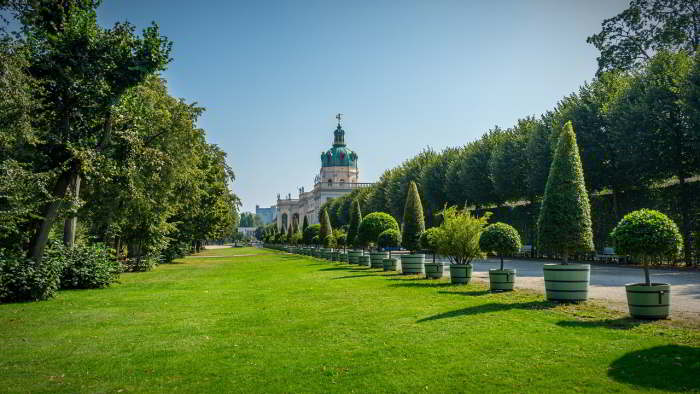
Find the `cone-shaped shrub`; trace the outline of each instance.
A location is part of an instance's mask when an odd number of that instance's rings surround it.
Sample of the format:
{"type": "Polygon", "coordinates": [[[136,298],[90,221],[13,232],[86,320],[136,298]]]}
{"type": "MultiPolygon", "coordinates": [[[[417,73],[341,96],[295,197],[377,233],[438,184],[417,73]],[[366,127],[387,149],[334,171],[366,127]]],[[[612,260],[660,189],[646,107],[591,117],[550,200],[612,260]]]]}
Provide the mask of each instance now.
{"type": "Polygon", "coordinates": [[[560,135],[548,178],[538,223],[538,241],[540,250],[561,254],[564,264],[568,263],[568,256],[576,252],[586,252],[594,250],[589,200],[585,186],[584,177],[575,135],[570,121],[568,121],[560,135]]]}
{"type": "Polygon", "coordinates": [[[480,249],[485,252],[495,252],[500,258],[501,265],[500,269],[503,270],[503,255],[516,253],[522,248],[520,236],[516,229],[509,225],[504,223],[495,223],[486,227],[479,240],[480,249]]]}
{"type": "Polygon", "coordinates": [[[305,214],[303,221],[302,229],[301,230],[302,234],[304,233],[309,226],[307,218],[305,214]]]}
{"type": "Polygon", "coordinates": [[[398,224],[392,216],[383,212],[373,212],[363,218],[358,231],[358,244],[364,247],[372,243],[376,244],[378,236],[384,231],[391,229],[399,230],[398,224]]]}
{"type": "Polygon", "coordinates": [[[643,209],[626,214],[612,231],[611,236],[615,243],[617,253],[629,255],[644,262],[645,281],[648,286],[650,282],[648,267],[650,259],[664,257],[676,257],[681,251],[683,241],[678,227],[672,220],[662,213],[654,210],[643,209]]]}
{"type": "Polygon", "coordinates": [[[326,245],[327,241],[326,241],[328,237],[332,237],[332,228],[330,220],[328,213],[325,208],[322,213],[320,227],[320,231],[319,235],[321,242],[324,246],[326,245]]]}
{"type": "Polygon", "coordinates": [[[423,209],[416,183],[412,181],[409,186],[404,211],[403,219],[402,240],[403,246],[412,252],[420,249],[420,236],[425,230],[425,226],[423,213],[423,209]]]}
{"type": "Polygon", "coordinates": [[[351,210],[349,227],[347,235],[347,245],[356,245],[358,232],[362,221],[362,216],[360,206],[358,200],[353,200],[351,210]]]}

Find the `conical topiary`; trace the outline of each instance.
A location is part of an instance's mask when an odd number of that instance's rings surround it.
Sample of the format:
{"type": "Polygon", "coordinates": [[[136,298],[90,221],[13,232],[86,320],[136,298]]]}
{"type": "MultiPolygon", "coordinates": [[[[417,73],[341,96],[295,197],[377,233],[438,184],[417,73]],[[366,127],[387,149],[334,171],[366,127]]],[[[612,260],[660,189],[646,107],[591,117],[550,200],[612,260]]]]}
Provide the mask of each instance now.
{"type": "Polygon", "coordinates": [[[347,245],[356,245],[359,228],[362,221],[362,216],[360,207],[359,202],[355,199],[352,203],[349,227],[347,235],[347,245]]]}
{"type": "Polygon", "coordinates": [[[322,244],[326,245],[326,241],[329,236],[332,236],[332,228],[330,220],[328,213],[325,208],[322,213],[321,220],[321,226],[319,236],[320,240],[322,244]]]}
{"type": "Polygon", "coordinates": [[[302,229],[301,232],[304,233],[308,227],[309,226],[307,217],[305,214],[303,221],[302,229]]]}
{"type": "Polygon", "coordinates": [[[402,242],[403,246],[413,252],[420,249],[420,237],[425,228],[423,209],[416,183],[412,181],[409,186],[406,202],[405,203],[403,219],[402,242]]]}
{"type": "Polygon", "coordinates": [[[548,177],[538,223],[538,241],[540,250],[561,254],[564,264],[568,263],[568,256],[577,252],[586,252],[594,250],[590,206],[585,184],[576,138],[570,120],[565,126],[559,137],[556,150],[548,177]]]}

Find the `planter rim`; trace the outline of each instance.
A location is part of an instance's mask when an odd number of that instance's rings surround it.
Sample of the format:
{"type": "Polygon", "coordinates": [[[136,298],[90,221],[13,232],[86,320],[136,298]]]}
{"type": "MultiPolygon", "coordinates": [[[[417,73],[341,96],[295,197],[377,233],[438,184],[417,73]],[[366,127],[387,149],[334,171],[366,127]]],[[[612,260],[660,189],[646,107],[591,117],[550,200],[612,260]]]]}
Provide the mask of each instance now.
{"type": "Polygon", "coordinates": [[[425,257],[425,254],[404,254],[400,255],[402,258],[405,257],[412,257],[416,258],[425,257]]]}
{"type": "Polygon", "coordinates": [[[543,268],[552,268],[552,270],[562,270],[566,268],[585,268],[590,269],[591,264],[575,263],[568,264],[558,263],[547,263],[543,265],[543,268]]]}
{"type": "Polygon", "coordinates": [[[498,272],[509,273],[515,273],[516,271],[516,269],[510,269],[506,268],[502,270],[500,269],[489,269],[489,272],[500,273],[498,272]]]}
{"type": "Polygon", "coordinates": [[[436,263],[430,262],[426,262],[423,264],[428,265],[440,265],[440,266],[444,265],[443,263],[439,262],[434,262],[436,263]]]}
{"type": "Polygon", "coordinates": [[[652,288],[670,288],[671,286],[670,284],[666,283],[650,283],[652,284],[648,285],[645,283],[629,283],[624,285],[627,288],[635,287],[652,288]]]}

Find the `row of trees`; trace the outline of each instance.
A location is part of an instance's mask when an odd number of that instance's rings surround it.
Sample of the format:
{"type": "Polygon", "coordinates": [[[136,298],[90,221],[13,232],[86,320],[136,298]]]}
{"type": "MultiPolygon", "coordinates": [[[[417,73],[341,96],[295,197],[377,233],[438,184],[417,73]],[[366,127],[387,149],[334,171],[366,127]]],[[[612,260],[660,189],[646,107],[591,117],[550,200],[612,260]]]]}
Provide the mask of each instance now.
{"type": "Polygon", "coordinates": [[[13,35],[3,29],[0,41],[0,143],[0,249],[4,254],[21,255],[34,262],[41,261],[51,240],[70,246],[81,243],[105,243],[115,248],[117,256],[138,260],[160,257],[169,260],[193,248],[198,249],[204,240],[231,237],[238,222],[239,198],[228,189],[235,175],[226,163],[226,154],[217,146],[206,142],[205,131],[195,125],[204,109],[168,94],[166,81],[157,74],[169,64],[172,44],[154,23],[138,36],[130,23],[118,23],[109,29],[97,24],[96,9],[100,2],[94,0],[0,1],[0,11],[20,22],[21,30],[13,35]]]}
{"type": "Polygon", "coordinates": [[[700,171],[700,56],[697,51],[699,32],[693,21],[700,20],[700,12],[692,1],[671,1],[633,1],[625,12],[603,23],[603,30],[588,40],[601,50],[600,70],[594,79],[558,102],[555,108],[538,117],[527,116],[508,128],[494,127],[477,140],[466,145],[437,152],[427,149],[397,167],[385,171],[375,186],[357,190],[346,196],[327,202],[320,211],[328,210],[333,226],[349,225],[351,201],[358,200],[364,212],[387,212],[400,219],[408,185],[415,180],[420,190],[427,226],[436,226],[440,218],[435,215],[445,204],[471,207],[477,209],[514,205],[528,205],[529,234],[533,234],[555,147],[565,124],[571,120],[578,141],[588,194],[612,194],[616,222],[626,213],[619,203],[621,197],[644,190],[672,185],[679,190],[672,205],[677,211],[684,239],[685,261],[692,262],[692,230],[697,229],[700,209],[694,201],[689,184],[695,182],[700,171]],[[643,45],[639,48],[631,46],[621,31],[632,32],[643,45]],[[656,31],[646,30],[652,22],[656,24],[656,31]],[[669,6],[675,13],[667,13],[669,6]]]}

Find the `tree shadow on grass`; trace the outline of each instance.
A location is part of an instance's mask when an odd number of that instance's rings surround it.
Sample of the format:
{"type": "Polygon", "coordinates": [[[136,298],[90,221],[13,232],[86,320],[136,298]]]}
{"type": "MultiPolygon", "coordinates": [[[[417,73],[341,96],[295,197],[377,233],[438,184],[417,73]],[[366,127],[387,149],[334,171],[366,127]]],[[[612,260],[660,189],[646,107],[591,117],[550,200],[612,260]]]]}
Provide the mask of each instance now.
{"type": "Polygon", "coordinates": [[[700,391],[700,348],[678,345],[664,345],[628,353],[614,361],[609,365],[608,376],[617,381],[641,387],[680,392],[685,391],[700,391]]]}
{"type": "Polygon", "coordinates": [[[646,320],[636,319],[629,317],[624,317],[615,319],[591,320],[560,321],[556,323],[558,326],[567,328],[570,327],[593,328],[602,328],[626,330],[634,328],[640,325],[653,322],[653,320],[646,320]]]}
{"type": "Polygon", "coordinates": [[[538,310],[551,308],[557,305],[555,303],[547,301],[531,301],[533,302],[511,303],[491,303],[460,309],[439,314],[420,319],[416,322],[418,323],[449,318],[487,313],[506,311],[514,309],[533,309],[538,310]]]}
{"type": "Polygon", "coordinates": [[[490,290],[480,290],[478,291],[440,291],[437,293],[442,294],[458,295],[471,296],[480,296],[490,294],[490,290]]]}
{"type": "MultiPolygon", "coordinates": [[[[452,286],[452,283],[448,282],[437,282],[426,280],[421,282],[417,281],[405,281],[408,283],[393,283],[388,286],[392,287],[409,287],[432,288],[438,288],[452,286]]],[[[393,278],[389,280],[394,280],[393,278]]]]}
{"type": "Polygon", "coordinates": [[[371,274],[365,274],[361,275],[350,275],[332,278],[330,278],[334,280],[339,279],[350,279],[354,278],[373,277],[377,277],[377,275],[371,274]]]}

